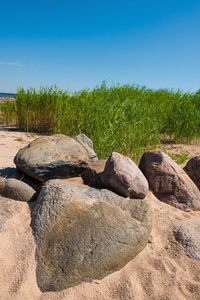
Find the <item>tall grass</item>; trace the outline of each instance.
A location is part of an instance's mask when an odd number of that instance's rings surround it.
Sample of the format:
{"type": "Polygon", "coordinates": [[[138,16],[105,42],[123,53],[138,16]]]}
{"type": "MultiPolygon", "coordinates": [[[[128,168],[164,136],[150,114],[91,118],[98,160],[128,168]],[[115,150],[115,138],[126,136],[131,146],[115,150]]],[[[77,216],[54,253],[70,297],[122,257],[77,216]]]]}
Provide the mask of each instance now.
{"type": "Polygon", "coordinates": [[[179,90],[177,91],[163,89],[155,90],[149,89],[135,85],[115,85],[108,87],[104,81],[101,85],[96,87],[92,90],[86,89],[71,94],[66,91],[59,90],[56,86],[48,88],[42,88],[38,91],[31,88],[26,91],[22,88],[17,91],[16,100],[3,102],[0,108],[3,115],[4,123],[14,124],[25,131],[29,131],[55,133],[62,133],[73,137],[80,133],[84,133],[93,140],[96,152],[99,158],[107,158],[113,150],[130,156],[137,162],[145,150],[156,147],[160,142],[161,137],[167,137],[177,141],[184,140],[191,141],[199,138],[200,120],[200,90],[195,93],[184,93],[179,90]]]}

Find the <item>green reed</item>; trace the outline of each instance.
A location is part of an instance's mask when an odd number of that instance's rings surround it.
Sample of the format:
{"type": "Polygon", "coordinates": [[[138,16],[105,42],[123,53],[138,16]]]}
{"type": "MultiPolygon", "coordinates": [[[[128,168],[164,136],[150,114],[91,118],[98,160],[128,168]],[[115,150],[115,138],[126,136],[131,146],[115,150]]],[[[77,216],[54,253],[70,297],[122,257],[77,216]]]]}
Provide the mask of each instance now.
{"type": "Polygon", "coordinates": [[[105,81],[101,85],[96,87],[92,90],[86,89],[75,92],[71,94],[66,91],[64,92],[55,86],[40,89],[39,92],[31,88],[26,91],[21,87],[17,92],[15,101],[6,101],[1,104],[0,109],[3,114],[3,122],[15,125],[26,131],[56,133],[62,133],[73,137],[80,133],[84,133],[91,138],[94,144],[97,155],[101,158],[107,158],[113,150],[114,151],[127,155],[138,161],[145,150],[154,148],[161,143],[161,137],[171,139],[177,142],[183,140],[191,141],[199,139],[200,115],[200,90],[195,93],[184,93],[180,90],[176,91],[163,89],[155,90],[149,89],[135,85],[115,85],[108,87],[105,81]]]}

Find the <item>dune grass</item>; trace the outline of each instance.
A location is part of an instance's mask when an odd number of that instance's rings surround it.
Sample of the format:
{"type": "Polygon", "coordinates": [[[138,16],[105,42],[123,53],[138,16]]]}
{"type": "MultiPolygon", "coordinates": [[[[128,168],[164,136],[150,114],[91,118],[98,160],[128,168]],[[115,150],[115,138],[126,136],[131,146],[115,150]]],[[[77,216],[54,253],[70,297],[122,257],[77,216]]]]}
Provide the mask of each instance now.
{"type": "Polygon", "coordinates": [[[20,88],[17,92],[15,101],[8,100],[0,104],[0,109],[3,115],[3,123],[16,125],[20,129],[31,132],[52,133],[62,133],[73,137],[80,133],[84,133],[91,138],[94,144],[95,150],[99,158],[106,158],[114,151],[127,155],[137,162],[145,150],[154,148],[161,143],[161,137],[172,139],[176,142],[198,140],[200,135],[200,90],[195,93],[184,93],[180,90],[176,91],[163,89],[155,90],[149,89],[135,85],[115,85],[108,87],[105,81],[103,83],[92,90],[88,89],[81,90],[72,94],[63,91],[54,86],[48,88],[42,88],[38,91],[31,88],[27,90],[20,88]]]}

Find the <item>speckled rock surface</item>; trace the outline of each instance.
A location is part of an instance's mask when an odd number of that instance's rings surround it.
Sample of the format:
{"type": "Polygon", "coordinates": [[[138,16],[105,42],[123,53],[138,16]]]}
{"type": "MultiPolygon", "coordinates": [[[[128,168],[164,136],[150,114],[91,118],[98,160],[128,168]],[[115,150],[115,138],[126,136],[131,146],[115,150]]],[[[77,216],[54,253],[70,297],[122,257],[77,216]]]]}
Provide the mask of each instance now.
{"type": "Polygon", "coordinates": [[[148,151],[143,154],[140,162],[139,167],[146,177],[149,183],[150,188],[158,199],[179,209],[184,210],[200,210],[200,192],[194,183],[180,166],[174,161],[166,154],[160,151],[148,151]]]}
{"type": "Polygon", "coordinates": [[[36,272],[38,285],[42,292],[49,291],[59,291],[84,282],[89,282],[95,279],[101,279],[113,272],[119,270],[139,253],[146,246],[152,226],[152,214],[151,207],[147,200],[132,200],[121,197],[110,191],[106,190],[99,190],[94,188],[82,186],[71,183],[69,184],[52,180],[47,183],[42,190],[36,204],[32,217],[32,227],[37,246],[36,252],[37,266],[36,272]]]}
{"type": "Polygon", "coordinates": [[[14,162],[18,168],[30,176],[42,182],[45,182],[51,179],[60,179],[79,176],[86,167],[91,160],[86,150],[76,141],[72,138],[61,134],[57,134],[49,137],[44,136],[37,139],[32,142],[27,146],[19,150],[17,154],[14,159],[14,162]]]}
{"type": "Polygon", "coordinates": [[[179,223],[174,225],[172,229],[175,237],[177,241],[181,243],[187,256],[196,260],[200,260],[200,220],[191,220],[182,222],[179,223]]]}
{"type": "Polygon", "coordinates": [[[148,182],[144,175],[134,162],[129,158],[122,155],[116,152],[112,152],[106,163],[105,168],[100,177],[103,184],[106,188],[117,193],[118,194],[125,197],[135,198],[139,198],[143,199],[147,195],[149,188],[148,182]]]}

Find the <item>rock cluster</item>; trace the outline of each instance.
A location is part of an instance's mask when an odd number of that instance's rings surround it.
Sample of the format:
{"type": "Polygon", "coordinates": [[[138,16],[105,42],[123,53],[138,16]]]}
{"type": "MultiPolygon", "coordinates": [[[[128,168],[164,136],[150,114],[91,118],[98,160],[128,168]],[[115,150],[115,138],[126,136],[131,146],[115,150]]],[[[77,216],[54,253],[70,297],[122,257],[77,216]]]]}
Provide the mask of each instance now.
{"type": "MultiPolygon", "coordinates": [[[[30,202],[34,201],[31,224],[36,243],[37,277],[38,285],[42,291],[58,291],[78,284],[96,279],[101,279],[111,273],[122,268],[126,263],[134,258],[147,244],[152,226],[152,211],[147,195],[149,187],[158,199],[183,211],[200,210],[200,191],[194,183],[197,176],[195,167],[186,166],[185,171],[164,153],[157,151],[148,151],[144,153],[138,167],[131,159],[113,151],[107,161],[98,159],[93,147],[92,141],[83,134],[79,135],[74,139],[61,134],[48,137],[40,137],[25,147],[19,150],[14,159],[17,169],[9,168],[0,171],[0,195],[14,200],[30,202]],[[78,185],[62,179],[81,176],[85,185],[78,185]]],[[[191,232],[196,238],[199,234],[198,224],[175,224],[172,230],[176,239],[183,245],[187,255],[195,259],[199,259],[199,241],[192,241],[186,232],[191,232]],[[187,248],[188,244],[192,245],[189,252],[187,248]]],[[[12,215],[12,211],[2,216],[2,221],[12,215]]]]}

